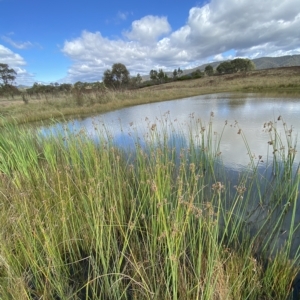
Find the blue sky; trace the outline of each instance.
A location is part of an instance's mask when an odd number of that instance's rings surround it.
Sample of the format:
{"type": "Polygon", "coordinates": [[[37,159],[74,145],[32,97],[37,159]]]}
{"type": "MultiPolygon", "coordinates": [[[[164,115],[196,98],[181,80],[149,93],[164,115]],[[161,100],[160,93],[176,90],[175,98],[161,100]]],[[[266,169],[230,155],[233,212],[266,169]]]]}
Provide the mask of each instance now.
{"type": "Polygon", "coordinates": [[[179,67],[183,69],[196,67],[204,63],[237,57],[254,58],[264,56],[277,56],[295,54],[300,54],[300,0],[217,0],[205,1],[183,0],[154,0],[150,1],[124,0],[99,1],[93,0],[77,1],[39,0],[0,0],[0,63],[7,63],[18,72],[16,84],[31,85],[35,82],[48,83],[52,82],[101,81],[103,72],[117,62],[124,63],[132,75],[147,75],[151,69],[163,69],[167,72],[179,67]]]}

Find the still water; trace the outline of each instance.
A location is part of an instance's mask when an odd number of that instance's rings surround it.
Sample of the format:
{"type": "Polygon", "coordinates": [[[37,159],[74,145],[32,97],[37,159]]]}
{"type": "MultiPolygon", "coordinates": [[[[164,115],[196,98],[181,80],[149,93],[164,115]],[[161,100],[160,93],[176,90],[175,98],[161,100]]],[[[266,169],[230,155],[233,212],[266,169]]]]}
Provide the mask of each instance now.
{"type": "MultiPolygon", "coordinates": [[[[261,156],[263,161],[271,160],[274,149],[268,144],[272,139],[266,123],[272,122],[276,127],[284,145],[286,147],[286,136],[290,135],[296,143],[297,135],[300,130],[300,98],[271,98],[263,97],[253,94],[226,94],[222,93],[198,96],[183,99],[136,106],[122,109],[92,117],[72,121],[41,128],[44,134],[57,131],[62,132],[66,129],[77,132],[83,129],[95,140],[99,133],[99,129],[110,133],[115,144],[122,147],[134,146],[135,139],[139,136],[141,144],[147,132],[151,129],[167,131],[170,136],[180,137],[182,144],[182,139],[187,138],[186,145],[191,133],[193,137],[198,137],[200,128],[207,128],[211,121],[215,140],[217,141],[222,133],[220,146],[221,158],[226,167],[233,169],[241,169],[249,164],[249,148],[252,156],[257,158],[261,156]]],[[[300,162],[300,145],[297,145],[295,164],[295,169],[300,162]]]]}
{"type": "MultiPolygon", "coordinates": [[[[88,118],[80,119],[45,127],[39,129],[41,133],[46,135],[58,132],[62,134],[67,130],[75,133],[83,130],[93,139],[97,140],[100,131],[108,133],[115,144],[133,151],[137,138],[141,145],[152,133],[166,132],[171,139],[170,146],[174,147],[174,139],[176,147],[187,146],[190,138],[197,139],[202,129],[208,130],[211,123],[212,129],[212,139],[216,141],[220,140],[218,152],[221,152],[220,158],[233,182],[239,175],[241,171],[247,169],[251,156],[264,172],[268,164],[272,165],[274,149],[272,143],[274,139],[274,130],[269,132],[271,121],[277,131],[279,139],[283,143],[277,147],[282,148],[283,158],[287,156],[288,150],[287,139],[293,138],[289,141],[296,152],[293,165],[294,175],[298,170],[300,159],[300,146],[296,144],[297,136],[300,131],[300,98],[279,98],[263,97],[253,94],[234,94],[213,94],[157,103],[136,106],[122,109],[88,118]]],[[[282,235],[276,237],[274,241],[278,247],[284,243],[290,230],[292,216],[288,213],[282,223],[282,235]]],[[[291,255],[298,253],[300,242],[300,226],[293,234],[291,255]]],[[[294,222],[295,227],[300,221],[300,206],[297,204],[296,218],[294,222]]],[[[254,225],[254,230],[258,230],[256,221],[250,220],[254,225]]],[[[258,198],[252,194],[253,206],[257,205],[254,200],[258,198]]],[[[276,213],[280,214],[282,207],[278,212],[274,212],[276,222],[276,213]]],[[[260,220],[264,219],[264,212],[260,220]]],[[[266,177],[267,172],[262,175],[266,177]]],[[[298,204],[300,200],[298,195],[298,204]]]]}

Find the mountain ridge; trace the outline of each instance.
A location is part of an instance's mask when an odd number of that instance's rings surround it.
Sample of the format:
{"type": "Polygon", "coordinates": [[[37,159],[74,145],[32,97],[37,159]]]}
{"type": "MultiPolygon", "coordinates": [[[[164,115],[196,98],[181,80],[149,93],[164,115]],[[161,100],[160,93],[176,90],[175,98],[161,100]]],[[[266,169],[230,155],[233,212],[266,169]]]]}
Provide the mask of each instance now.
{"type": "MultiPolygon", "coordinates": [[[[296,66],[300,66],[300,53],[299,55],[295,54],[297,55],[288,55],[276,57],[267,57],[269,56],[252,59],[251,60],[255,65],[257,70],[269,69],[274,68],[287,67],[296,66]]],[[[206,63],[194,68],[182,70],[183,71],[182,75],[190,74],[191,73],[195,71],[200,69],[201,71],[205,71],[204,70],[207,65],[211,65],[214,69],[215,70],[219,64],[223,62],[229,60],[224,60],[222,61],[221,61],[206,63]]],[[[143,80],[149,80],[151,76],[147,75],[143,75],[145,76],[142,76],[143,80]]],[[[165,72],[168,76],[172,77],[173,76],[173,72],[165,72]]]]}
{"type": "MultiPolygon", "coordinates": [[[[299,55],[295,54],[297,55],[288,55],[276,57],[262,57],[250,60],[255,64],[257,70],[276,68],[284,67],[299,66],[300,66],[300,53],[299,55]]],[[[214,62],[206,63],[194,68],[182,70],[183,71],[182,75],[190,74],[191,73],[195,71],[200,69],[201,71],[205,71],[204,70],[207,65],[211,65],[214,69],[215,70],[219,64],[227,60],[222,60],[224,61],[218,61],[214,62]]],[[[22,85],[18,85],[17,88],[21,90],[24,90],[31,87],[31,86],[22,85]]],[[[140,77],[142,77],[143,81],[149,80],[151,76],[147,75],[144,75],[140,77]]],[[[169,77],[173,77],[173,72],[169,71],[165,72],[169,77]]]]}

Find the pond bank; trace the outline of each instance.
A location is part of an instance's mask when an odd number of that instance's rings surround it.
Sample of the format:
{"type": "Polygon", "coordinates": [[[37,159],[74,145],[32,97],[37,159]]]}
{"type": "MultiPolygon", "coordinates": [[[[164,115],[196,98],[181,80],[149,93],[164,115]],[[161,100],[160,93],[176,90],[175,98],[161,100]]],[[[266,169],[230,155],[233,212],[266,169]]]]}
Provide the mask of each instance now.
{"type": "Polygon", "coordinates": [[[294,96],[300,96],[300,67],[292,67],[290,68],[283,68],[255,71],[244,73],[223,75],[207,77],[193,80],[169,83],[136,90],[124,91],[93,92],[76,97],[72,93],[53,95],[41,95],[29,97],[29,103],[25,104],[21,99],[8,99],[0,98],[0,125],[5,123],[15,122],[19,124],[24,123],[40,121],[50,119],[72,118],[73,117],[93,115],[131,106],[142,104],[183,98],[198,95],[225,92],[255,92],[272,94],[294,96]]]}

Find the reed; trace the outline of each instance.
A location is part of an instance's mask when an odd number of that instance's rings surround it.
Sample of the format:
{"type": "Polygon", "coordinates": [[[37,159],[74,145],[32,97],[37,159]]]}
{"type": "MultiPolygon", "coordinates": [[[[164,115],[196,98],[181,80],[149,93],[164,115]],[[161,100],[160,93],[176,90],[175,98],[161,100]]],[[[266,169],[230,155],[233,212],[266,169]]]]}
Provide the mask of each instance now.
{"type": "MultiPolygon", "coordinates": [[[[159,124],[150,124],[143,143],[136,141],[135,148],[129,150],[115,146],[107,130],[95,128],[98,138],[96,143],[84,130],[74,133],[67,131],[47,136],[9,124],[5,125],[0,138],[1,173],[0,194],[0,299],[283,299],[292,299],[292,283],[299,270],[299,247],[293,248],[293,240],[299,228],[295,222],[299,189],[299,174],[292,169],[294,142],[291,137],[287,137],[290,147],[288,152],[278,149],[278,157],[273,166],[275,174],[269,177],[267,172],[262,174],[258,172],[257,161],[250,155],[252,165],[232,183],[220,161],[219,148],[222,132],[217,139],[213,133],[213,116],[206,124],[199,120],[194,120],[192,125],[198,135],[191,132],[188,139],[176,139],[174,135],[181,136],[183,129],[164,120],[159,124]],[[289,234],[282,244],[278,244],[283,222],[289,222],[289,234]]],[[[271,140],[281,143],[276,127],[269,123],[271,140]]]]}

